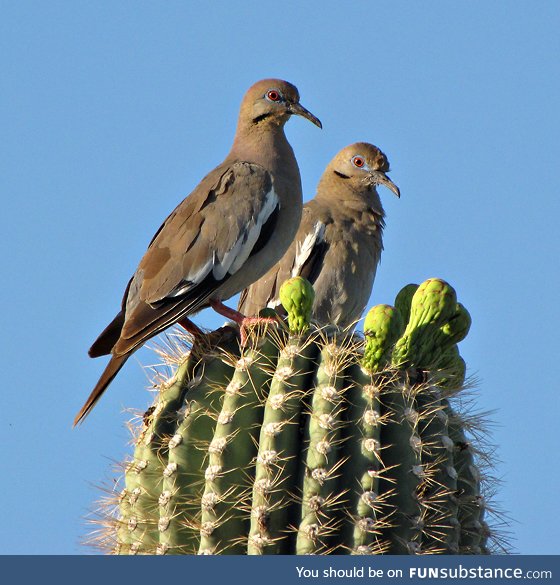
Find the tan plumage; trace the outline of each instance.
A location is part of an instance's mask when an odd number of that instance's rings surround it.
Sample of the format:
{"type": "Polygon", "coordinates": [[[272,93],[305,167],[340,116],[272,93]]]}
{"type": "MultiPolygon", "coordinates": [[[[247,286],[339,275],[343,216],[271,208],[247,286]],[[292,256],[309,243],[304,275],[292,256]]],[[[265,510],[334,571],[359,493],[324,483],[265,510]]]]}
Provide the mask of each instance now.
{"type": "Polygon", "coordinates": [[[95,388],[75,419],[74,425],[83,420],[130,355],[150,338],[177,322],[208,306],[211,301],[221,301],[227,299],[255,281],[280,259],[293,239],[301,217],[302,203],[300,174],[293,151],[284,134],[284,125],[292,114],[302,115],[320,127],[320,121],[299,104],[299,93],[292,84],[275,78],[256,82],[247,92],[242,102],[235,139],[231,151],[223,162],[206,176],[188,197],[181,202],[165,221],[152,240],[125,292],[120,312],[92,345],[88,355],[95,357],[110,353],[112,357],[95,388]]]}
{"type": "Polygon", "coordinates": [[[370,296],[377,268],[383,248],[382,239],[385,214],[375,185],[383,184],[400,197],[399,190],[386,175],[389,170],[388,158],[376,147],[367,143],[355,143],[341,150],[328,165],[320,180],[315,198],[305,204],[301,224],[293,242],[280,262],[268,271],[263,277],[241,293],[238,311],[248,315],[255,315],[266,306],[277,306],[280,285],[290,277],[298,275],[305,277],[314,285],[315,293],[313,316],[319,323],[334,323],[342,327],[349,326],[360,317],[370,296]]]}

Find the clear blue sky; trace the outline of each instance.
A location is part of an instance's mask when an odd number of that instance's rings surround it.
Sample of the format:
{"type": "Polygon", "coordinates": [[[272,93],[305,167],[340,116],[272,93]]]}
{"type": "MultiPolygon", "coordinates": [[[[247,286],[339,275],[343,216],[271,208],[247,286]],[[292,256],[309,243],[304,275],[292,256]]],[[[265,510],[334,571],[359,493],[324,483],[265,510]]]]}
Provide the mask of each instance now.
{"type": "MultiPolygon", "coordinates": [[[[4,451],[0,553],[85,553],[79,542],[88,529],[84,519],[99,494],[94,485],[112,479],[111,466],[129,452],[125,408],[146,409],[150,399],[142,366],[156,362],[155,354],[144,348],[131,359],[84,426],[72,432],[70,423],[104,366],[86,356],[87,347],[118,309],[124,287],[159,223],[229,150],[241,97],[250,84],[263,77],[280,76],[298,85],[304,104],[323,120],[323,132],[301,119],[290,120],[287,132],[299,160],[306,199],[311,197],[324,166],[340,148],[358,140],[373,142],[386,151],[403,198],[382,192],[387,218],[384,253],[370,304],[391,302],[402,285],[437,275],[450,281],[473,316],[473,328],[461,348],[471,373],[480,379],[477,405],[481,410],[495,409],[492,439],[498,446],[501,506],[513,517],[514,548],[521,553],[560,553],[555,524],[558,518],[560,388],[558,379],[559,203],[560,3],[553,1],[297,2],[63,1],[35,2],[20,0],[0,4],[0,192],[2,200],[2,332],[3,390],[0,394],[0,440],[4,451]]],[[[223,320],[205,312],[196,321],[207,327],[218,326],[223,320]]]]}

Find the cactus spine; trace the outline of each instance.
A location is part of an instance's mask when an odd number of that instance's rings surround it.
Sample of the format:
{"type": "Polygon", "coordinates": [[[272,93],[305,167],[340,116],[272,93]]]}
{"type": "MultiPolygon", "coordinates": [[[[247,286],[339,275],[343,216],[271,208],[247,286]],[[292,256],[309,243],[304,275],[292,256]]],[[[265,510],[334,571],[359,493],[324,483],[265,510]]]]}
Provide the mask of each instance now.
{"type": "Polygon", "coordinates": [[[313,296],[308,282],[293,278],[283,289],[288,325],[251,333],[247,346],[240,348],[232,331],[205,351],[189,350],[170,381],[164,384],[138,435],[133,459],[126,467],[125,486],[106,536],[106,545],[119,554],[427,554],[478,554],[492,551],[493,533],[489,528],[477,452],[468,436],[469,429],[453,403],[464,387],[465,367],[456,344],[467,335],[471,319],[449,284],[437,278],[403,288],[394,305],[377,305],[365,317],[365,337],[309,324],[313,296]]]}

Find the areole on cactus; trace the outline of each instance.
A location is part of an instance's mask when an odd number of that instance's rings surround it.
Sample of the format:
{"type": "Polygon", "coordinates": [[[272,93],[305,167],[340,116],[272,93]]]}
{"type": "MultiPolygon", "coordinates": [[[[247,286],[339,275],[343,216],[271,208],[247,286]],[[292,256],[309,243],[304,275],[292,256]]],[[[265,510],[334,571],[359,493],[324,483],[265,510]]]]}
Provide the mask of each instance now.
{"type": "Polygon", "coordinates": [[[379,305],[371,309],[364,320],[364,336],[330,327],[318,327],[309,321],[314,292],[308,282],[300,278],[288,280],[281,293],[288,323],[254,329],[241,349],[234,328],[225,327],[209,335],[208,345],[198,343],[176,359],[173,375],[161,383],[154,405],[148,410],[137,433],[133,458],[125,464],[124,489],[103,521],[106,527],[98,541],[109,552],[120,554],[487,554],[500,547],[499,531],[491,529],[486,521],[491,511],[485,501],[484,457],[470,435],[477,418],[460,413],[455,404],[465,388],[465,366],[457,346],[470,328],[470,317],[449,284],[437,278],[403,288],[394,305],[379,305]]]}

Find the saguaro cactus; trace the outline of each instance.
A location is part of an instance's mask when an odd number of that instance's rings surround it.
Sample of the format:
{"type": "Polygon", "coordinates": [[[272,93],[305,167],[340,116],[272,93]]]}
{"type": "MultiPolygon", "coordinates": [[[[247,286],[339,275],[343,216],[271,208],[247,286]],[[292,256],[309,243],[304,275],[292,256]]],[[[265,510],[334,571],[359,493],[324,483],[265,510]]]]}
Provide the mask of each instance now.
{"type": "Polygon", "coordinates": [[[125,486],[107,519],[102,543],[116,554],[427,554],[489,554],[499,540],[488,525],[480,453],[470,433],[473,421],[459,412],[454,402],[465,386],[465,367],[456,344],[467,334],[471,319],[449,284],[437,278],[403,288],[394,306],[377,305],[365,317],[364,337],[328,327],[318,328],[309,323],[310,284],[300,279],[289,282],[284,291],[289,328],[281,325],[254,331],[241,349],[233,329],[226,329],[203,349],[201,343],[185,353],[171,378],[162,382],[154,404],[145,415],[136,438],[134,456],[125,466],[125,486]]]}

